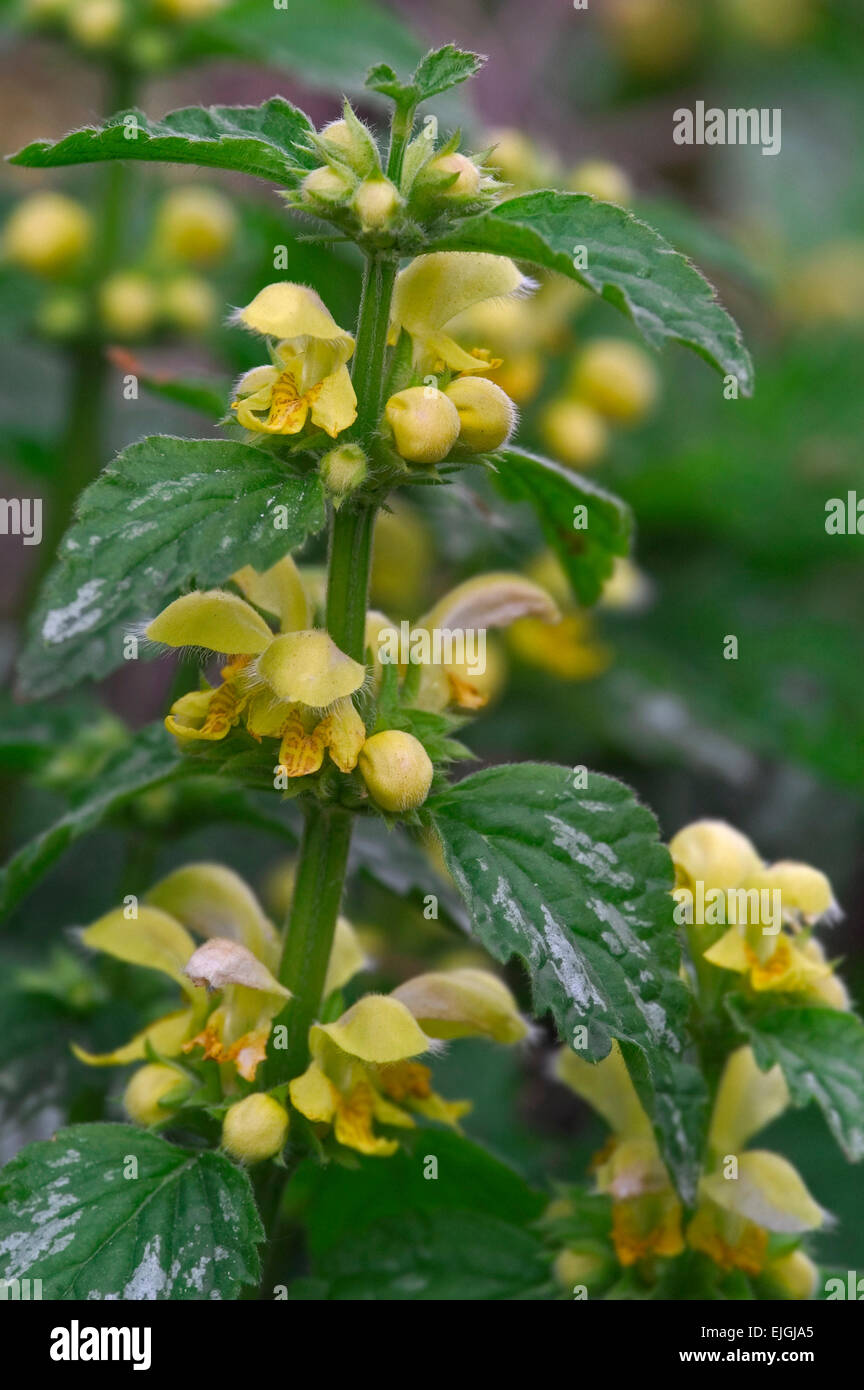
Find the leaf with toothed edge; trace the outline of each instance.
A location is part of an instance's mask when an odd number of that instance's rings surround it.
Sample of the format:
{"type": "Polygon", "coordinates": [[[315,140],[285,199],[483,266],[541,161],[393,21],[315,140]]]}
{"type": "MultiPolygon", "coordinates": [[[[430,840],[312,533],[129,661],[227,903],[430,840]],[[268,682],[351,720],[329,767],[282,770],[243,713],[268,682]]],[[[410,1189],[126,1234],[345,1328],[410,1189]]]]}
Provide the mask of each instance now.
{"type": "Polygon", "coordinates": [[[124,663],[124,639],[185,589],[218,586],[247,563],[264,570],[322,528],[325,521],[324,493],[317,475],[292,472],[272,454],[246,444],[222,440],[188,440],[157,435],[126,448],[80,496],[76,519],[61,544],[59,557],[44,586],[30,624],[29,636],[18,670],[23,691],[40,698],[88,678],[97,679],[124,663]]]}
{"type": "Polygon", "coordinates": [[[529,763],[482,770],[429,799],[425,808],[441,840],[447,865],[470,909],[477,938],[501,963],[519,955],[529,972],[537,1014],[551,1011],[563,1040],[569,1044],[585,1030],[582,1055],[597,1062],[618,1039],[635,1085],[653,1118],[667,1163],[686,1199],[693,1196],[706,1097],[698,1073],[683,1059],[683,1038],[689,1006],[687,989],[678,975],[680,956],[670,891],[675,881],[668,852],[660,842],[655,819],[626,786],[600,774],[587,773],[585,788],[576,789],[572,769],[529,763]]]}
{"type": "Polygon", "coordinates": [[[155,1134],[127,1125],[99,1123],[74,1125],[58,1132],[52,1140],[28,1144],[0,1174],[0,1278],[41,1280],[43,1298],[68,1300],[201,1301],[238,1298],[244,1287],[256,1284],[260,1273],[257,1245],[265,1238],[248,1174],[219,1152],[182,1150],[155,1134]]]}
{"type": "Polygon", "coordinates": [[[35,141],[11,157],[11,163],[30,167],[57,167],[112,160],[136,160],[188,164],[230,170],[262,178],[286,187],[297,186],[299,174],[319,162],[303,145],[314,128],[306,115],[282,97],[274,97],[259,106],[188,107],[170,113],[155,123],[138,111],[119,112],[100,127],[86,127],[68,134],[57,142],[35,141]]]}
{"type": "Polygon", "coordinates": [[[508,199],[491,210],[468,217],[426,249],[430,250],[488,252],[559,272],[581,283],[627,315],[650,344],[657,348],[670,339],[690,348],[717,370],[736,377],[742,394],[752,393],[753,365],[735,322],[718,301],[713,287],[684,255],[676,251],[654,229],[618,205],[601,202],[588,195],[544,190],[508,199]],[[585,248],[584,266],[573,264],[577,250],[585,248]]]}

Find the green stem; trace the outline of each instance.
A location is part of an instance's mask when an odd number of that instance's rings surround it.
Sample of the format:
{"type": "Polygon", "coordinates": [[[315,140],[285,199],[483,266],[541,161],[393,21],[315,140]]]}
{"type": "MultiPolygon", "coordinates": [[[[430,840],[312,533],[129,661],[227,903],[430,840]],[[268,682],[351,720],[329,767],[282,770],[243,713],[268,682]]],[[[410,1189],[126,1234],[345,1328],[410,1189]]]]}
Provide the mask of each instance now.
{"type": "Polygon", "coordinates": [[[388,178],[398,186],[401,179],[405,152],[413,127],[416,106],[416,102],[410,102],[403,105],[397,105],[393,115],[390,145],[386,173],[388,178]]]}
{"type": "MultiPolygon", "coordinates": [[[[301,1074],[308,1059],[308,1031],[320,1008],[343,889],[353,821],[352,813],[341,807],[310,802],[305,810],[305,823],[279,973],[279,979],[293,995],[278,1021],[288,1029],[284,1047],[273,1051],[267,1068],[270,1085],[301,1074]]],[[[362,662],[365,651],[365,624],[375,512],[373,503],[348,504],[332,513],[328,570],[327,627],[334,641],[345,653],[362,662]]],[[[353,378],[358,399],[358,420],[353,433],[367,445],[377,427],[380,414],[391,300],[397,267],[397,260],[373,255],[367,262],[358,326],[353,378]]]]}
{"type": "Polygon", "coordinates": [[[375,510],[370,504],[353,508],[344,507],[334,513],[331,533],[327,597],[327,628],[336,645],[355,660],[363,662],[365,654],[365,627],[375,510]]]}
{"type": "Polygon", "coordinates": [[[309,1028],[316,1018],[322,996],[343,889],[352,825],[352,813],[338,807],[326,807],[313,803],[307,807],[299,860],[279,975],[280,980],[293,994],[283,1019],[287,1030],[285,1049],[276,1053],[281,1079],[295,1077],[304,1070],[308,1056],[307,1037],[309,1028]]]}

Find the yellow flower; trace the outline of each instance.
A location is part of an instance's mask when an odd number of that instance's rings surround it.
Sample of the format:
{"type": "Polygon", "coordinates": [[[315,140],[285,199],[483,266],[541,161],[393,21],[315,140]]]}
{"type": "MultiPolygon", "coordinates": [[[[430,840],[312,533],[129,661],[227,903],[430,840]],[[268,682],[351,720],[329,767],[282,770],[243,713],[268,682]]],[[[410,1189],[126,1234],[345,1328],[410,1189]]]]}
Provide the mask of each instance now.
{"type": "Polygon", "coordinates": [[[279,281],[264,288],[246,308],[237,312],[235,320],[261,335],[277,340],[272,348],[273,365],[254,368],[238,380],[232,405],[239,423],[250,431],[290,435],[300,433],[308,419],[333,438],[356,420],[356,396],[346,364],[354,350],[354,339],[338,326],[317,294],[307,287],[279,281]]]}
{"type": "Polygon", "coordinates": [[[463,970],[450,973],[438,972],[408,981],[390,996],[370,995],[362,998],[331,1025],[314,1024],[309,1035],[311,1061],[306,1071],[289,1084],[292,1105],[313,1123],[331,1126],[336,1142],[367,1155],[388,1156],[397,1151],[398,1141],[375,1133],[374,1122],[394,1128],[413,1127],[415,1114],[458,1128],[458,1120],[471,1106],[465,1102],[449,1102],[432,1092],[429,1069],[415,1059],[438,1048],[435,1038],[472,1035],[489,1037],[502,1042],[516,1042],[527,1030],[505,985],[480,970],[463,970]]]}
{"type": "MultiPolygon", "coordinates": [[[[290,995],[275,977],[281,949],[278,934],[247,884],[231,870],[214,863],[195,863],[179,868],[152,888],[136,907],[136,917],[128,918],[126,908],[114,910],[83,931],[84,944],[128,963],[154,969],[174,980],[186,997],[182,1008],[154,1021],[123,1046],[98,1056],[73,1047],[78,1058],[91,1065],[120,1065],[147,1058],[149,1048],[168,1058],[203,1048],[203,1056],[231,1066],[246,1080],[254,1080],[258,1064],[263,1060],[272,1023],[290,995]],[[219,993],[217,1008],[212,1007],[212,995],[219,993]]],[[[342,986],[365,963],[349,923],[341,918],[328,969],[328,990],[342,986]]],[[[158,1098],[170,1089],[162,1072],[151,1067],[134,1076],[126,1095],[133,1118],[147,1114],[149,1124],[159,1117],[158,1098]]]]}
{"type": "Polygon", "coordinates": [[[625,340],[604,338],[591,341],[582,350],[574,365],[571,385],[573,394],[605,417],[621,424],[634,424],[645,416],[655,403],[659,390],[659,376],[651,357],[640,347],[625,340]]]}
{"type": "Polygon", "coordinates": [[[524,293],[533,286],[510,259],[485,253],[437,252],[417,257],[398,275],[393,299],[392,334],[394,341],[401,329],[407,331],[413,341],[415,369],[421,374],[447,368],[464,373],[487,371],[492,364],[481,350],[465,351],[448,331],[451,320],[472,306],[484,301],[524,293]]]}
{"type": "Polygon", "coordinates": [[[280,619],[281,632],[275,633],[249,602],[225,590],[195,591],[172,602],[146,629],[148,639],[176,648],[193,647],[229,655],[232,659],[222,671],[223,684],[210,690],[191,692],[174,703],[165,726],[181,740],[221,740],[242,718],[252,738],[280,738],[279,765],[290,778],[317,772],[327,751],[343,773],[355,768],[366,730],[350,699],[363,683],[366,668],[341,652],[324,629],[308,628],[309,606],[300,575],[289,556],[262,574],[246,566],[232,578],[253,603],[280,619]]]}
{"type": "Polygon", "coordinates": [[[765,864],[748,838],[724,822],[705,820],[686,826],[673,837],[669,846],[676,869],[678,887],[675,892],[682,918],[699,926],[704,958],[714,966],[745,976],[753,990],[796,994],[836,1008],[849,1008],[848,996],[819,945],[808,933],[819,918],[831,919],[837,911],[829,881],[823,873],[805,864],[789,861],[765,864]]]}
{"type": "Polygon", "coordinates": [[[699,1184],[699,1204],[686,1232],[689,1245],[709,1255],[723,1269],[739,1268],[754,1276],[766,1267],[769,1233],[799,1234],[822,1226],[826,1215],[813,1199],[795,1168],[782,1156],[764,1150],[743,1150],[748,1140],[785,1110],[790,1097],[780,1066],[761,1072],[749,1047],[742,1047],[729,1057],[718,1088],[708,1135],[708,1155],[705,1173],[699,1184]]]}
{"type": "Polygon", "coordinates": [[[555,1068],[558,1078],[590,1104],[609,1124],[613,1137],[596,1158],[594,1168],[597,1190],[612,1197],[613,1223],[612,1236],[619,1262],[627,1267],[650,1255],[674,1256],[682,1252],[681,1207],[660,1154],[649,1117],[643,1109],[616,1041],[610,1052],[600,1063],[592,1064],[565,1048],[558,1055],[555,1068]]]}

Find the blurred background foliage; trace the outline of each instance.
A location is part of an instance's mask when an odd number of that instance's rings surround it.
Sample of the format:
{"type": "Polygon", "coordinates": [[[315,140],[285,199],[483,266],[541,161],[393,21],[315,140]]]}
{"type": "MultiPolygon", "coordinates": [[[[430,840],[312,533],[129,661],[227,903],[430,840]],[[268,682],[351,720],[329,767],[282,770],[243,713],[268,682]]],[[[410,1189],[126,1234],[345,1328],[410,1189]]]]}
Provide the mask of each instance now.
{"type": "MultiPolygon", "coordinates": [[[[552,285],[490,326],[501,340],[501,380],[522,405],[521,441],[581,468],[632,504],[637,524],[634,559],[592,615],[565,599],[565,623],[552,641],[529,625],[494,645],[489,706],[465,738],[481,763],[536,757],[599,769],[627,780],[656,812],[666,838],[694,817],[722,816],[750,834],[766,859],[801,858],[827,871],[847,915],[830,940],[860,1001],[864,984],[862,537],[826,533],[826,501],[862,490],[860,369],[864,344],[864,80],[864,13],[856,0],[604,0],[579,11],[560,0],[377,0],[291,0],[283,10],[259,0],[223,5],[76,0],[74,24],[49,0],[2,5],[0,107],[6,152],[88,122],[133,99],[155,118],[186,103],[256,103],[279,91],[305,108],[318,125],[338,115],[340,92],[358,93],[372,60],[408,67],[425,46],[453,41],[489,54],[487,69],[442,112],[476,151],[495,143],[500,168],[517,189],[554,182],[626,202],[696,260],[740,322],[757,364],[754,399],[725,399],[722,382],[682,350],[636,365],[638,408],[592,398],[584,356],[596,340],[636,341],[611,307],[552,285]],[[700,99],[707,105],[782,109],[782,150],[674,145],[672,112],[700,99]],[[723,658],[727,637],[738,637],[737,660],[723,658]]],[[[284,277],[314,285],[342,325],[355,316],[360,268],[347,249],[312,245],[264,185],[216,174],[136,167],[117,185],[99,166],[56,176],[6,168],[0,189],[0,224],[31,194],[51,189],[76,200],[93,226],[116,219],[109,256],[98,239],[59,270],[37,274],[4,248],[0,273],[0,378],[3,496],[44,497],[46,540],[66,523],[74,492],[124,445],[150,432],[211,436],[231,377],[255,363],[255,346],[224,319],[274,277],[278,247],[288,248],[284,277]],[[223,232],[207,253],[188,254],[165,233],[166,199],[187,189],[212,190],[223,232]],[[120,310],[112,316],[106,282],[120,277],[120,310]],[[124,399],[127,373],[139,376],[140,398],[124,399]],[[82,353],[100,364],[82,385],[82,353]]],[[[0,1031],[12,1056],[0,1072],[0,1103],[12,1114],[4,1152],[50,1131],[63,1113],[82,1120],[104,1113],[107,1078],[78,1066],[66,1049],[70,1036],[102,1046],[160,1005],[139,972],[85,962],[69,932],[183,860],[221,857],[252,881],[275,913],[284,898],[292,825],[224,826],[238,814],[166,788],[147,795],[67,856],[9,922],[0,967],[0,1031]],[[105,1002],[120,982],[123,1004],[105,1002]]],[[[37,577],[51,555],[4,536],[0,659],[7,678],[0,757],[4,851],[28,840],[94,784],[101,761],[133,728],[161,717],[175,672],[165,662],[131,666],[91,692],[35,709],[14,703],[13,660],[37,577]]],[[[456,580],[489,567],[515,567],[560,586],[528,510],[503,503],[472,479],[398,505],[379,524],[372,601],[394,618],[415,616],[456,580]]],[[[547,1078],[543,1039],[515,1056],[470,1042],[439,1062],[445,1092],[477,1097],[465,1130],[537,1181],[578,1178],[599,1136],[582,1105],[547,1078]]],[[[424,919],[416,894],[402,906],[361,873],[346,904],[377,962],[371,985],[390,985],[426,964],[477,957],[458,929],[424,919]]],[[[862,1230],[858,1184],[812,1109],[786,1116],[778,1141],[840,1223],[817,1242],[828,1263],[856,1267],[862,1230]]],[[[383,841],[374,852],[395,861],[396,845],[383,841]]]]}

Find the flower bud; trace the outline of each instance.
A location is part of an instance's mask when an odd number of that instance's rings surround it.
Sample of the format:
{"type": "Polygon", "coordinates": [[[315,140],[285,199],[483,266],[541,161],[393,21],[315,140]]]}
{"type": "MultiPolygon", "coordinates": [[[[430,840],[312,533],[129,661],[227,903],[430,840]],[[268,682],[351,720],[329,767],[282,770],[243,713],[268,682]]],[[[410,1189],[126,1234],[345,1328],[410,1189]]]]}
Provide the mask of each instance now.
{"type": "Polygon", "coordinates": [[[249,1095],[230,1108],[225,1114],[222,1133],[222,1145],[229,1155],[244,1162],[253,1163],[275,1156],[284,1148],[289,1126],[289,1115],[285,1108],[271,1096],[258,1092],[249,1095]]]}
{"type": "Polygon", "coordinates": [[[657,371],[648,355],[639,347],[629,342],[610,338],[595,340],[588,344],[577,361],[573,377],[574,393],[606,417],[622,423],[634,423],[645,415],[656,401],[659,385],[657,371]]]}
{"type": "Polygon", "coordinates": [[[455,443],[460,431],[460,416],[455,406],[442,391],[430,386],[422,387],[409,387],[393,395],[386,404],[385,417],[393,433],[397,453],[409,462],[433,464],[445,458],[455,443]]]}
{"type": "Polygon", "coordinates": [[[126,271],[110,276],[101,286],[99,296],[101,318],[106,331],[123,339],[138,338],[146,335],[153,327],[158,315],[158,298],[155,286],[149,278],[140,272],[126,271]]]}
{"type": "Polygon", "coordinates": [[[374,735],[365,742],[359,756],[360,770],[372,798],[385,811],[397,813],[415,809],[424,803],[429,791],[433,775],[433,765],[423,745],[412,734],[397,730],[387,730],[374,735]]]}
{"type": "Polygon", "coordinates": [[[110,46],[119,35],[126,17],[122,0],[77,0],[69,12],[68,24],[71,35],[84,47],[96,49],[110,46]]]}
{"type": "Polygon", "coordinates": [[[608,429],[602,417],[591,407],[579,401],[561,399],[550,402],[543,411],[540,422],[541,432],[547,446],[557,459],[572,468],[590,468],[600,460],[608,447],[608,429]]]}
{"type": "Polygon", "coordinates": [[[587,193],[599,200],[626,206],[632,198],[632,186],[625,172],[618,166],[611,162],[600,160],[593,160],[582,163],[573,170],[569,178],[569,187],[575,192],[587,193]]]}
{"type": "Polygon", "coordinates": [[[163,1097],[177,1088],[181,1081],[181,1076],[175,1068],[162,1064],[147,1064],[136,1071],[130,1079],[123,1096],[123,1106],[132,1121],[143,1126],[152,1126],[167,1118],[171,1111],[160,1103],[163,1097]]]}
{"type": "Polygon", "coordinates": [[[364,231],[383,230],[390,226],[400,205],[399,192],[389,179],[382,177],[365,179],[358,187],[355,192],[352,205],[364,231]]]}
{"type": "Polygon", "coordinates": [[[83,255],[91,239],[91,219],[85,209],[77,202],[59,193],[46,191],[27,198],[14,208],[4,228],[2,243],[5,257],[16,265],[35,273],[49,276],[61,274],[83,255]]]}
{"type": "Polygon", "coordinates": [[[370,176],[379,165],[379,156],[373,137],[346,102],[344,117],[330,123],[320,131],[320,139],[328,145],[361,177],[370,176]]]}
{"type": "Polygon", "coordinates": [[[320,462],[320,474],[325,487],[337,506],[348,495],[361,486],[368,473],[368,459],[362,448],[355,444],[346,444],[330,451],[320,462]]]}
{"type": "Polygon", "coordinates": [[[516,424],[516,410],[513,402],[499,386],[487,378],[472,375],[455,379],[445,390],[445,395],[456,407],[460,420],[459,442],[472,452],[479,453],[497,449],[506,443],[516,424]]]}
{"type": "Polygon", "coordinates": [[[456,175],[455,180],[437,189],[440,195],[448,198],[467,199],[476,198],[480,188],[481,173],[477,166],[465,155],[456,152],[438,157],[425,166],[420,180],[434,179],[436,182],[456,175]]]}
{"type": "Polygon", "coordinates": [[[322,165],[308,174],[302,182],[301,189],[304,200],[312,205],[330,207],[345,200],[350,193],[353,185],[349,175],[322,165]]]}
{"type": "Polygon", "coordinates": [[[165,319],[183,332],[194,334],[203,332],[213,324],[217,316],[217,301],[213,290],[209,284],[199,276],[184,275],[171,278],[162,289],[161,302],[162,314],[165,319]]]}
{"type": "Polygon", "coordinates": [[[205,187],[190,186],[175,189],[161,202],[156,221],[156,237],[158,248],[166,254],[196,265],[207,265],[219,260],[228,250],[235,235],[236,219],[231,205],[221,193],[205,187]]]}
{"type": "Polygon", "coordinates": [[[803,1250],[796,1250],[769,1262],[765,1269],[765,1276],[781,1290],[784,1296],[793,1300],[808,1300],[812,1298],[816,1288],[818,1277],[818,1268],[803,1250]]]}

